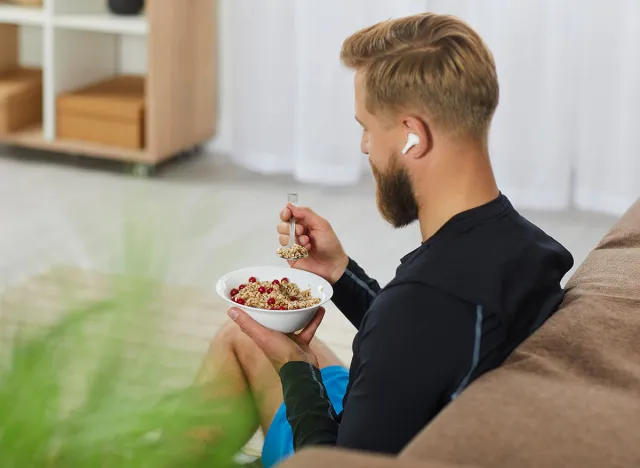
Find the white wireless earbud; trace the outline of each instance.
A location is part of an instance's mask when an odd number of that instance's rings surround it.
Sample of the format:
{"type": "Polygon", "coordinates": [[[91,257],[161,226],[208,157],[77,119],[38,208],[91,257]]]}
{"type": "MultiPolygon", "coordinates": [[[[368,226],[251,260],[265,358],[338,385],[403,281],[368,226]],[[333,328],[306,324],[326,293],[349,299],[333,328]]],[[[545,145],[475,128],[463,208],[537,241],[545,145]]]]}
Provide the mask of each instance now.
{"type": "Polygon", "coordinates": [[[409,152],[409,150],[421,142],[419,136],[411,132],[408,136],[407,143],[403,150],[402,149],[402,154],[405,155],[409,152]]]}

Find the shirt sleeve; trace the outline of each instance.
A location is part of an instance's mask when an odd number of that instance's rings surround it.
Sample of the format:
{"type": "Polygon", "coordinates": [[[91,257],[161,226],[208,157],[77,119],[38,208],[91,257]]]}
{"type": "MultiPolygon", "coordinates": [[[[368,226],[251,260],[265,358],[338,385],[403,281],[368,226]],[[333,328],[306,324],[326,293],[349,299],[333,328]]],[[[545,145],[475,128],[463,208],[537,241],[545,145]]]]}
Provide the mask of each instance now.
{"type": "Polygon", "coordinates": [[[351,323],[359,330],[363,318],[381,289],[377,281],[369,277],[365,272],[354,260],[350,259],[347,267],[343,275],[333,286],[334,292],[332,301],[351,323]]]}
{"type": "Polygon", "coordinates": [[[359,364],[353,373],[350,390],[342,415],[336,445],[357,450],[391,453],[398,453],[419,431],[423,429],[465,384],[466,376],[473,372],[478,326],[475,306],[423,285],[400,285],[385,291],[378,297],[361,328],[359,344],[359,364]]]}
{"type": "Polygon", "coordinates": [[[336,415],[326,391],[320,370],[305,362],[289,362],[283,366],[279,373],[283,386],[283,393],[287,418],[293,433],[294,451],[306,446],[323,445],[335,445],[339,426],[336,415]]]}

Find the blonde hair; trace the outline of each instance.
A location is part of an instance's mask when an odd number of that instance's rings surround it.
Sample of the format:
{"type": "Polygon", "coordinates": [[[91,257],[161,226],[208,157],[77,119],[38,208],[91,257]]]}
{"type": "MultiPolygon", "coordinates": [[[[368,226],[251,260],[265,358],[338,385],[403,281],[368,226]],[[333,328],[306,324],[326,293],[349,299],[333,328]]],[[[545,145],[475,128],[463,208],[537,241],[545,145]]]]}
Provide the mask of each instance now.
{"type": "Polygon", "coordinates": [[[402,111],[414,111],[423,112],[448,131],[458,134],[463,133],[484,139],[488,133],[491,122],[499,101],[499,86],[495,64],[492,54],[478,34],[468,25],[456,17],[426,13],[419,15],[385,21],[357,32],[344,42],[341,53],[341,60],[348,67],[364,73],[368,109],[370,113],[396,114],[402,111]]]}

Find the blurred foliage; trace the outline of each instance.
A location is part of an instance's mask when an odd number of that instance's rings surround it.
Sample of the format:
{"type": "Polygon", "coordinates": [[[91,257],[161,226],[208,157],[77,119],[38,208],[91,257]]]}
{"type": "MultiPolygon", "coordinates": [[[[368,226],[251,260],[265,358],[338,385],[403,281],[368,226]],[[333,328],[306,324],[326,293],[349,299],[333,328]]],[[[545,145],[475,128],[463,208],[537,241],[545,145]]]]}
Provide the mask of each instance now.
{"type": "MultiPolygon", "coordinates": [[[[185,357],[165,346],[161,319],[153,305],[163,284],[158,279],[170,264],[170,239],[158,235],[164,231],[146,217],[137,217],[129,213],[122,237],[123,261],[104,298],[78,301],[83,291],[74,291],[72,283],[65,286],[64,313],[51,325],[34,330],[31,326],[12,324],[18,329],[2,342],[4,360],[0,369],[0,468],[48,467],[53,468],[116,467],[120,468],[165,467],[233,467],[232,459],[246,440],[248,424],[246,406],[250,404],[248,395],[229,397],[207,395],[202,387],[190,386],[176,390],[162,383],[171,378],[169,362],[177,369],[185,357]]],[[[0,326],[8,327],[5,319],[0,326]]]]}

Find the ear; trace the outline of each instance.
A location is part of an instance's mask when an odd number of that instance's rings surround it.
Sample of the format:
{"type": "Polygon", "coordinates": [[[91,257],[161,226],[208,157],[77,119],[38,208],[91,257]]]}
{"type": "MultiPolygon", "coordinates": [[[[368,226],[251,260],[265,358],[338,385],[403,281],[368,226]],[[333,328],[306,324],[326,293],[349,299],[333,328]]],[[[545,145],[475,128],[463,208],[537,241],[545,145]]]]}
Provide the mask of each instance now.
{"type": "MultiPolygon", "coordinates": [[[[415,116],[406,116],[402,118],[402,125],[404,132],[404,139],[402,143],[403,147],[411,139],[410,135],[412,134],[417,136],[419,141],[416,143],[407,151],[406,156],[415,158],[416,159],[426,156],[433,149],[433,140],[431,130],[427,122],[425,122],[422,118],[415,116]]],[[[413,137],[414,140],[418,140],[413,137]]]]}

